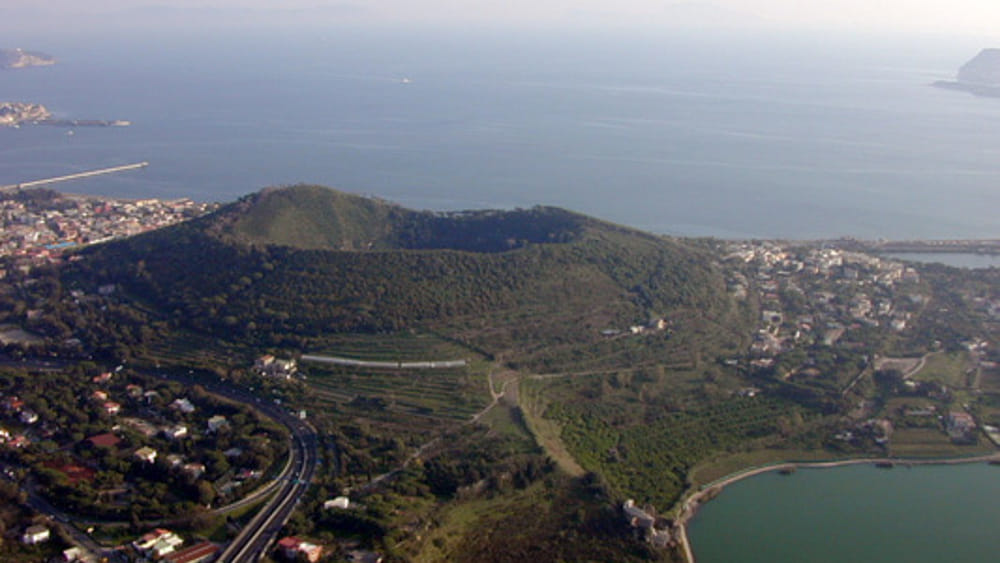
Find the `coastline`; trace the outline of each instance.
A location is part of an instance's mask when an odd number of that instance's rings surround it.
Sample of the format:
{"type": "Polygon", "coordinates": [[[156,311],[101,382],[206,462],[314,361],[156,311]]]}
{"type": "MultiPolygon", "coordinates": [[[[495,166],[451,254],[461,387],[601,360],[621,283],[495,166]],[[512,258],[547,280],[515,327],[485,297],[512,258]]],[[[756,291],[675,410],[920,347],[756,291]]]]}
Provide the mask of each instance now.
{"type": "Polygon", "coordinates": [[[807,462],[781,462],[770,465],[754,467],[734,473],[703,486],[682,501],[681,508],[674,522],[673,531],[681,548],[684,562],[695,563],[695,558],[687,533],[688,523],[697,513],[700,506],[715,497],[728,485],[754,476],[773,471],[807,469],[824,469],[863,464],[920,465],[952,465],[991,462],[1000,462],[1000,451],[992,454],[969,457],[945,458],[899,458],[889,457],[867,458],[855,458],[831,461],[807,462]]]}

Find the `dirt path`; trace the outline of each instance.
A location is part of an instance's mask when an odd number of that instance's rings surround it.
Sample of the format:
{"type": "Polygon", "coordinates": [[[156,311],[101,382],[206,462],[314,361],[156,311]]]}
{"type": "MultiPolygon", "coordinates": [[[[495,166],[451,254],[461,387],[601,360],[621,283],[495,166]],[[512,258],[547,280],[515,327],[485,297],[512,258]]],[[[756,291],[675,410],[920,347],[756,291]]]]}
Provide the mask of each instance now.
{"type": "MultiPolygon", "coordinates": [[[[491,398],[491,402],[475,414],[462,425],[476,424],[487,414],[503,399],[511,400],[511,394],[515,403],[517,399],[516,384],[519,380],[516,372],[505,370],[497,373],[495,368],[489,371],[486,376],[486,382],[491,398]],[[497,391],[495,386],[499,380],[501,390],[497,391]],[[507,388],[513,383],[512,389],[507,388]]],[[[401,465],[397,468],[377,476],[357,490],[358,493],[366,493],[384,481],[396,475],[420,458],[431,448],[441,442],[441,438],[434,438],[419,447],[405,459],[401,465]]]]}

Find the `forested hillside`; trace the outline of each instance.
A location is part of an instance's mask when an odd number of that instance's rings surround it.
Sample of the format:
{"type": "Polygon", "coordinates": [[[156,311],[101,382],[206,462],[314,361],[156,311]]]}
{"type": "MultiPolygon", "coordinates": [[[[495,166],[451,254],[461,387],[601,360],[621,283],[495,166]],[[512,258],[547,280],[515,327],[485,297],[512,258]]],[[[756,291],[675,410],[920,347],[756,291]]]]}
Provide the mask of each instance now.
{"type": "Polygon", "coordinates": [[[185,328],[260,344],[303,348],[310,339],[334,332],[385,332],[417,327],[439,330],[489,354],[513,354],[514,359],[550,364],[579,359],[588,346],[601,345],[601,330],[623,328],[676,314],[719,323],[729,310],[724,284],[707,253],[686,244],[641,233],[555,208],[439,214],[411,211],[389,204],[308,185],[257,193],[202,219],[88,250],[69,273],[70,282],[85,289],[117,283],[125,297],[185,328]],[[566,349],[558,359],[539,349],[543,346],[566,349]]]}

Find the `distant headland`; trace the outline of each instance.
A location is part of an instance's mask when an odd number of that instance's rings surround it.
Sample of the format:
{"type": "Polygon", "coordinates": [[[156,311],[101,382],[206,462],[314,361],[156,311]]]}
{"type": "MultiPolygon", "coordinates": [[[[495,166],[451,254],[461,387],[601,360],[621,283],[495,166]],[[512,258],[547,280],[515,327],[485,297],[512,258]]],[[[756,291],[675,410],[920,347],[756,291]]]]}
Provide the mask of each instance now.
{"type": "Polygon", "coordinates": [[[7,69],[17,69],[38,66],[49,66],[55,64],[55,59],[50,55],[38,52],[28,51],[18,48],[14,49],[0,49],[0,68],[7,69]]]}
{"type": "Polygon", "coordinates": [[[966,91],[978,96],[995,97],[1000,97],[1000,49],[994,48],[986,48],[960,68],[957,74],[957,81],[938,81],[932,84],[937,87],[966,91]]]}
{"type": "Polygon", "coordinates": [[[43,125],[70,127],[116,127],[127,126],[131,123],[125,120],[67,119],[53,119],[50,112],[44,105],[25,102],[0,102],[0,127],[18,127],[22,124],[43,125]]]}

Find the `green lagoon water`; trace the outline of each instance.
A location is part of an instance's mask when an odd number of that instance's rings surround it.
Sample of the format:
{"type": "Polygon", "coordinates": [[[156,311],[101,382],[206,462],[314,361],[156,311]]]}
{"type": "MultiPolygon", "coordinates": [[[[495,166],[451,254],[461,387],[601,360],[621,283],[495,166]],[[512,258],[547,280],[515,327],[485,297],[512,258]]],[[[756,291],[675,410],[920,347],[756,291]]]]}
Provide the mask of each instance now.
{"type": "Polygon", "coordinates": [[[869,465],[798,471],[790,476],[766,473],[732,484],[699,511],[688,530],[697,563],[738,562],[967,562],[1000,561],[1000,467],[983,464],[880,469],[869,465]]]}

